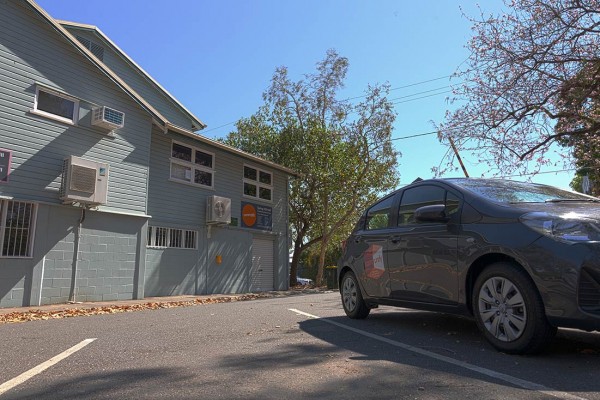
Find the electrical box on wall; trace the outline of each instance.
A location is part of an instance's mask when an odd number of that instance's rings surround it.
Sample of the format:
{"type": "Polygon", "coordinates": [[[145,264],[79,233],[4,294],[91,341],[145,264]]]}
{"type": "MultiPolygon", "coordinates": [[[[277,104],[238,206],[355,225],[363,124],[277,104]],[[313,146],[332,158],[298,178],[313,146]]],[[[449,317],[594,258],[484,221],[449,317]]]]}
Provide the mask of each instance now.
{"type": "Polygon", "coordinates": [[[231,221],[231,199],[223,197],[217,196],[208,196],[207,199],[207,210],[206,216],[207,224],[229,224],[231,221]]]}
{"type": "Polygon", "coordinates": [[[109,169],[109,164],[86,160],[75,156],[71,156],[63,161],[62,179],[59,198],[66,204],[75,203],[74,202],[91,205],[99,205],[106,204],[107,200],[109,169]]]}

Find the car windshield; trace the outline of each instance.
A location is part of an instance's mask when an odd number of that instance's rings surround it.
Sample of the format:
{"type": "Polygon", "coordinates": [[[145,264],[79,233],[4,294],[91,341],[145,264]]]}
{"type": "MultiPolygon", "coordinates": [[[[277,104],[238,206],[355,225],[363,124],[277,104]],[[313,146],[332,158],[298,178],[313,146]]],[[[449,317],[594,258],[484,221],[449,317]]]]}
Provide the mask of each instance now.
{"type": "Polygon", "coordinates": [[[560,189],[555,187],[532,183],[503,180],[454,179],[450,181],[476,194],[496,202],[505,203],[527,203],[550,202],[587,201],[600,201],[593,197],[560,189]]]}

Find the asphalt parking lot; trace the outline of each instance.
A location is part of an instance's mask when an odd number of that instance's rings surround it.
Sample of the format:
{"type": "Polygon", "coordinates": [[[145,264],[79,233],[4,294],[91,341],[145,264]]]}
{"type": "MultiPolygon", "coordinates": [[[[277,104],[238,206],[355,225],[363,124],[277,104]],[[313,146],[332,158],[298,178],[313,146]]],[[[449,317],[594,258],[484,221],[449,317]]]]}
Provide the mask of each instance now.
{"type": "Polygon", "coordinates": [[[267,398],[402,399],[600,399],[598,372],[600,365],[600,334],[562,329],[546,353],[536,356],[511,356],[496,352],[480,336],[473,322],[464,318],[426,312],[383,307],[372,312],[367,320],[357,321],[345,318],[337,292],[295,295],[230,303],[223,303],[0,325],[0,399],[60,399],[167,398],[188,399],[221,398],[263,399],[267,398]]]}

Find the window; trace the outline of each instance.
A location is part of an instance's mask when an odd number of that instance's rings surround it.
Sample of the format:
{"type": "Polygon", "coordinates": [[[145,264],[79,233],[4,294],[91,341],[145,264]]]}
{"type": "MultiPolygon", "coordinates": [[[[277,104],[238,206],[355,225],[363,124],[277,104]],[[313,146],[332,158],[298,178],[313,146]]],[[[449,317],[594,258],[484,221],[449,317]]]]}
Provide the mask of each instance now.
{"type": "Polygon", "coordinates": [[[196,185],[213,188],[214,164],[214,154],[189,146],[172,141],[171,164],[171,170],[170,175],[171,179],[196,185]]]}
{"type": "Polygon", "coordinates": [[[272,173],[248,166],[244,166],[243,177],[243,195],[269,201],[272,201],[273,184],[272,181],[272,173]]]}
{"type": "Polygon", "coordinates": [[[366,229],[371,230],[387,228],[389,224],[390,212],[394,196],[391,196],[384,199],[370,208],[367,212],[366,223],[366,229]]]}
{"type": "Polygon", "coordinates": [[[438,204],[444,204],[446,192],[443,188],[436,186],[421,186],[409,189],[408,189],[403,192],[398,215],[398,225],[402,225],[415,223],[414,217],[414,213],[416,209],[424,206],[438,204]]]}
{"type": "Polygon", "coordinates": [[[79,106],[79,100],[58,92],[37,86],[36,91],[36,95],[32,112],[36,114],[70,124],[76,124],[78,120],[79,106]]]}
{"type": "Polygon", "coordinates": [[[150,226],[148,229],[148,234],[147,247],[156,248],[170,248],[193,249],[197,249],[197,231],[162,227],[150,226]]]}
{"type": "Polygon", "coordinates": [[[2,257],[32,257],[36,206],[35,208],[35,204],[26,202],[4,200],[0,202],[0,245],[2,257]]]}

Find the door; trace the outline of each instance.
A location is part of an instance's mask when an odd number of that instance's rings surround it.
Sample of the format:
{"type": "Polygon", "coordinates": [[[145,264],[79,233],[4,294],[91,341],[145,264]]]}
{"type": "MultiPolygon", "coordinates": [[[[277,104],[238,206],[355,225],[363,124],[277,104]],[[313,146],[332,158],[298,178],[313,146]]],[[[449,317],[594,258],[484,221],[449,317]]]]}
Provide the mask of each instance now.
{"type": "Polygon", "coordinates": [[[270,291],[274,290],[274,244],[273,240],[254,238],[252,242],[252,259],[251,276],[250,291],[253,292],[270,291]]]}
{"type": "Polygon", "coordinates": [[[403,300],[445,304],[455,304],[458,299],[457,252],[459,207],[460,202],[458,197],[441,186],[425,185],[408,189],[403,192],[398,210],[397,225],[389,238],[388,252],[392,297],[403,300]],[[450,218],[450,222],[417,222],[414,218],[415,210],[420,207],[435,204],[446,204],[446,215],[450,218]]]}
{"type": "Polygon", "coordinates": [[[377,203],[367,210],[363,226],[352,235],[346,245],[351,246],[348,253],[353,255],[354,269],[364,291],[371,297],[389,297],[390,293],[389,274],[386,254],[388,243],[388,238],[391,233],[391,210],[395,196],[388,196],[377,203]]]}

